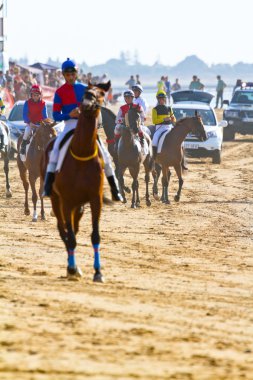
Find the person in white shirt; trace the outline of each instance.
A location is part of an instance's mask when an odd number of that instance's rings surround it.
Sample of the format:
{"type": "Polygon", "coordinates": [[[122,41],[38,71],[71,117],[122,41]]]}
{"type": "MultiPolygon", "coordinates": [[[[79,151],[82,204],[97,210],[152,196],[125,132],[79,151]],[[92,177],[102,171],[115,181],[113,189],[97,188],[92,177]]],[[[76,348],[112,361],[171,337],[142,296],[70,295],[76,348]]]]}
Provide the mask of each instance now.
{"type": "Polygon", "coordinates": [[[137,104],[142,107],[144,111],[145,117],[146,119],[146,116],[148,109],[149,106],[145,98],[142,97],[141,94],[143,91],[143,89],[141,85],[137,84],[133,86],[132,85],[132,89],[134,93],[134,97],[133,104],[137,104]]]}

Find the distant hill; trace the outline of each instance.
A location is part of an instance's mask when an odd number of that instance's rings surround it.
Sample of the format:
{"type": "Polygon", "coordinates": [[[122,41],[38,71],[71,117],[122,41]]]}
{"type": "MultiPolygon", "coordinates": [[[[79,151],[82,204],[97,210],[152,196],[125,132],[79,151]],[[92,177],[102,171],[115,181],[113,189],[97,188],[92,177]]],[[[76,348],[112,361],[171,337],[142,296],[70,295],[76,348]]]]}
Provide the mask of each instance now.
{"type": "MultiPolygon", "coordinates": [[[[153,65],[145,65],[138,62],[130,63],[124,54],[121,54],[119,59],[114,58],[107,61],[106,63],[92,66],[88,66],[85,62],[78,63],[79,69],[85,73],[90,72],[95,76],[99,75],[100,76],[105,73],[111,78],[113,82],[119,85],[123,85],[131,75],[139,74],[143,83],[147,86],[155,85],[162,75],[168,75],[169,79],[173,82],[177,76],[182,84],[188,84],[191,80],[193,75],[197,75],[205,85],[217,83],[216,76],[220,74],[227,84],[234,84],[237,78],[247,81],[253,81],[253,63],[251,64],[239,62],[234,65],[220,63],[209,66],[195,55],[188,56],[176,65],[172,66],[164,65],[156,61],[153,65]]],[[[61,63],[59,60],[55,61],[49,58],[47,63],[53,65],[60,67],[61,63]]],[[[24,59],[16,60],[14,58],[14,61],[25,64],[24,59]]]]}

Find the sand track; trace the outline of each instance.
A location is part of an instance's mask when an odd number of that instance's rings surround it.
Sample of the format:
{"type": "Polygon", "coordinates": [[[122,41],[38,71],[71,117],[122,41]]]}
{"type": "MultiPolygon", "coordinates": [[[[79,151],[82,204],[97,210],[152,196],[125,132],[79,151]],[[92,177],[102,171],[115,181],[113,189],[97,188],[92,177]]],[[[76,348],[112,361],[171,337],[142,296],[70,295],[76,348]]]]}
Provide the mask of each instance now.
{"type": "MultiPolygon", "coordinates": [[[[84,272],[84,278],[76,284],[65,280],[66,255],[55,226],[55,219],[49,216],[50,204],[46,203],[47,222],[31,223],[31,217],[23,215],[23,193],[15,161],[11,162],[11,179],[13,198],[5,200],[2,169],[0,175],[0,241],[1,245],[0,266],[0,379],[36,380],[127,379],[204,379],[253,379],[253,244],[252,240],[253,224],[253,194],[252,190],[253,138],[241,136],[234,142],[224,144],[222,165],[213,165],[209,159],[190,159],[180,204],[172,201],[178,185],[174,171],[171,182],[171,205],[165,206],[154,200],[150,208],[145,206],[143,172],[140,179],[142,207],[138,210],[130,210],[130,204],[104,207],[101,224],[101,252],[106,284],[96,285],[92,283],[93,254],[90,242],[90,212],[86,206],[78,238],[77,259],[84,272]]],[[[131,184],[128,176],[126,182],[131,184]]]]}

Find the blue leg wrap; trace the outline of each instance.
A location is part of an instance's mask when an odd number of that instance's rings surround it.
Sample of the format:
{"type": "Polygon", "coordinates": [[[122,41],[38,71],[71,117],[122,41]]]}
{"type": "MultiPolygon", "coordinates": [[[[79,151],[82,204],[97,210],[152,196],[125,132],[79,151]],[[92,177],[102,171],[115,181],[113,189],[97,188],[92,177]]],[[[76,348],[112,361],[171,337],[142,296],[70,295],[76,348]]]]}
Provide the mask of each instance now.
{"type": "Polygon", "coordinates": [[[75,255],[74,250],[69,250],[68,253],[68,267],[71,268],[76,268],[76,266],[75,255]]]}
{"type": "Polygon", "coordinates": [[[100,259],[99,246],[100,248],[99,244],[95,244],[93,245],[94,251],[94,268],[95,270],[99,270],[101,266],[100,265],[100,259]]]}

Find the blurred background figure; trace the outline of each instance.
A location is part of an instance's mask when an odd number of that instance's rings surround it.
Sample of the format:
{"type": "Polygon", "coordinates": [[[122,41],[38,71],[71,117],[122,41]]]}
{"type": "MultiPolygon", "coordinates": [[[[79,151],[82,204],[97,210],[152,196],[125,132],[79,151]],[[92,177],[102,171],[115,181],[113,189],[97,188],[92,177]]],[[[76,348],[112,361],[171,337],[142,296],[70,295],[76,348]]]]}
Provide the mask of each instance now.
{"type": "Polygon", "coordinates": [[[142,85],[141,84],[141,83],[139,74],[136,74],[136,84],[142,85]]]}
{"type": "Polygon", "coordinates": [[[241,79],[237,79],[235,86],[233,88],[233,95],[236,89],[237,88],[242,86],[242,80],[241,79]]]}
{"type": "Polygon", "coordinates": [[[126,81],[125,85],[127,85],[129,89],[133,89],[132,88],[136,83],[136,82],[133,75],[131,75],[129,79],[126,81]]]}
{"type": "Polygon", "coordinates": [[[177,78],[176,77],[175,82],[172,86],[172,91],[177,91],[181,89],[181,85],[179,83],[179,79],[177,78]]]}
{"type": "Polygon", "coordinates": [[[171,84],[168,78],[168,76],[165,76],[165,82],[164,80],[165,86],[165,90],[168,100],[169,105],[170,103],[170,98],[171,88],[171,84]]]}

